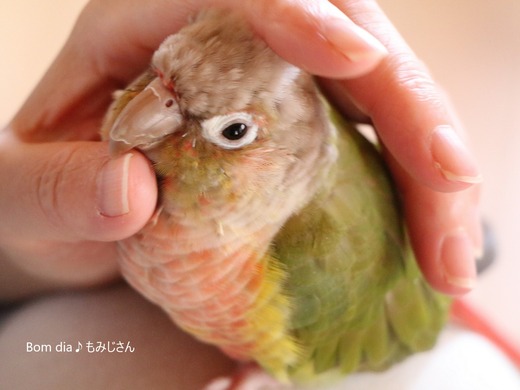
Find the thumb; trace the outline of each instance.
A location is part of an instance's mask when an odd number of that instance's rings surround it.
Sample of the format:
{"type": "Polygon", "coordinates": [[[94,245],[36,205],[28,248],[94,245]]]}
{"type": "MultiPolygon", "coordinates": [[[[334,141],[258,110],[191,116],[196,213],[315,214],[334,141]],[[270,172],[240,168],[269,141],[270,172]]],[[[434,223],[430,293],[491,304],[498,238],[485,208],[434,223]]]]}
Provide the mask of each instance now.
{"type": "Polygon", "coordinates": [[[152,214],[155,207],[157,192],[155,178],[149,162],[144,156],[134,150],[116,159],[109,159],[107,143],[98,142],[67,142],[26,144],[14,141],[0,143],[0,182],[2,186],[0,193],[0,232],[8,236],[66,241],[84,240],[107,241],[122,239],[135,233],[145,224],[152,214]]]}

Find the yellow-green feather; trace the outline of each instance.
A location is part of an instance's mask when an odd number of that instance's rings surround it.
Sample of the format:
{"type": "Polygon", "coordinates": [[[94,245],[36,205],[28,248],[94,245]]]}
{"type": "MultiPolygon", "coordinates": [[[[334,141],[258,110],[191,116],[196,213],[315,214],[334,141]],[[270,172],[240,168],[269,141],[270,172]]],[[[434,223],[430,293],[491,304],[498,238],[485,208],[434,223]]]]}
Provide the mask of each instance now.
{"type": "Polygon", "coordinates": [[[295,340],[300,347],[300,360],[284,368],[290,378],[303,383],[315,380],[320,374],[333,370],[345,373],[360,370],[381,370],[408,355],[432,347],[446,319],[449,299],[434,292],[422,278],[407,240],[399,205],[390,177],[376,148],[345,122],[341,122],[336,144],[339,154],[337,164],[325,179],[324,187],[309,204],[287,221],[274,240],[271,254],[286,273],[283,290],[289,299],[291,314],[287,337],[295,340]]]}

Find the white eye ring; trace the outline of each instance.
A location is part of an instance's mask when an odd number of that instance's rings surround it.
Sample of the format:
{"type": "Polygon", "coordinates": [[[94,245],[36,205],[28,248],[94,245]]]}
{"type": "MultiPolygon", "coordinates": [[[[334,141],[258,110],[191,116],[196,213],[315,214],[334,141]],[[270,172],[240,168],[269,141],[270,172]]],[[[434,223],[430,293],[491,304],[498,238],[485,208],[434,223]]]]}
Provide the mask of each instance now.
{"type": "Polygon", "coordinates": [[[239,112],[231,114],[216,116],[206,120],[201,123],[203,137],[214,144],[225,149],[238,149],[251,143],[256,139],[258,131],[258,125],[254,122],[251,114],[244,112],[239,112]]]}

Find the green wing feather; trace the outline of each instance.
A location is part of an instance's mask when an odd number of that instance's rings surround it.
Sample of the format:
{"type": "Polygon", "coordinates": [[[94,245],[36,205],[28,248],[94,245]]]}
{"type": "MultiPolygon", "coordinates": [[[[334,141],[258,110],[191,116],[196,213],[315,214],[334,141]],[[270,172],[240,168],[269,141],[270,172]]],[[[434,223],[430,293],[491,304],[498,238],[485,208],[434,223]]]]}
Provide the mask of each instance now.
{"type": "Polygon", "coordinates": [[[337,117],[339,130],[336,142],[339,153],[337,165],[330,174],[323,189],[305,208],[289,219],[274,240],[273,253],[287,272],[285,291],[292,303],[291,333],[302,348],[302,357],[297,365],[289,368],[289,375],[301,382],[331,369],[345,373],[360,370],[381,370],[411,353],[432,347],[446,319],[449,300],[431,290],[423,279],[418,269],[405,233],[399,204],[389,175],[376,148],[352,127],[337,117]]]}

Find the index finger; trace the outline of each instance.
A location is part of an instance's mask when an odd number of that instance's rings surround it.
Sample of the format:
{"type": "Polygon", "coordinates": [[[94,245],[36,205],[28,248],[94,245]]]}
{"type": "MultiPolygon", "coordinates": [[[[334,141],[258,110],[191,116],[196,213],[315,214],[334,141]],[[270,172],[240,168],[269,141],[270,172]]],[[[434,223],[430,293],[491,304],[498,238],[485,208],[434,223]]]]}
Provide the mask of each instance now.
{"type": "Polygon", "coordinates": [[[387,150],[413,179],[437,191],[448,192],[462,190],[482,181],[477,164],[462,138],[460,125],[450,110],[443,93],[433,80],[427,69],[408,46],[375,1],[333,0],[336,5],[353,19],[356,23],[365,28],[385,44],[390,53],[375,70],[359,78],[339,81],[324,80],[324,86],[340,105],[350,97],[356,106],[370,118],[382,142],[387,150]]]}
{"type": "Polygon", "coordinates": [[[280,55],[290,62],[314,74],[332,77],[355,77],[372,70],[386,54],[386,50],[377,39],[354,23],[342,12],[329,1],[287,0],[258,1],[254,0],[237,1],[233,0],[165,0],[149,3],[138,0],[120,0],[102,1],[92,0],[83,11],[69,39],[53,64],[33,93],[13,121],[12,126],[23,139],[34,141],[63,140],[75,137],[80,131],[85,139],[94,129],[90,127],[85,131],[85,124],[91,126],[97,123],[107,107],[113,89],[124,87],[147,67],[153,52],[167,36],[177,31],[202,9],[213,6],[229,8],[243,15],[257,32],[280,55]]]}

